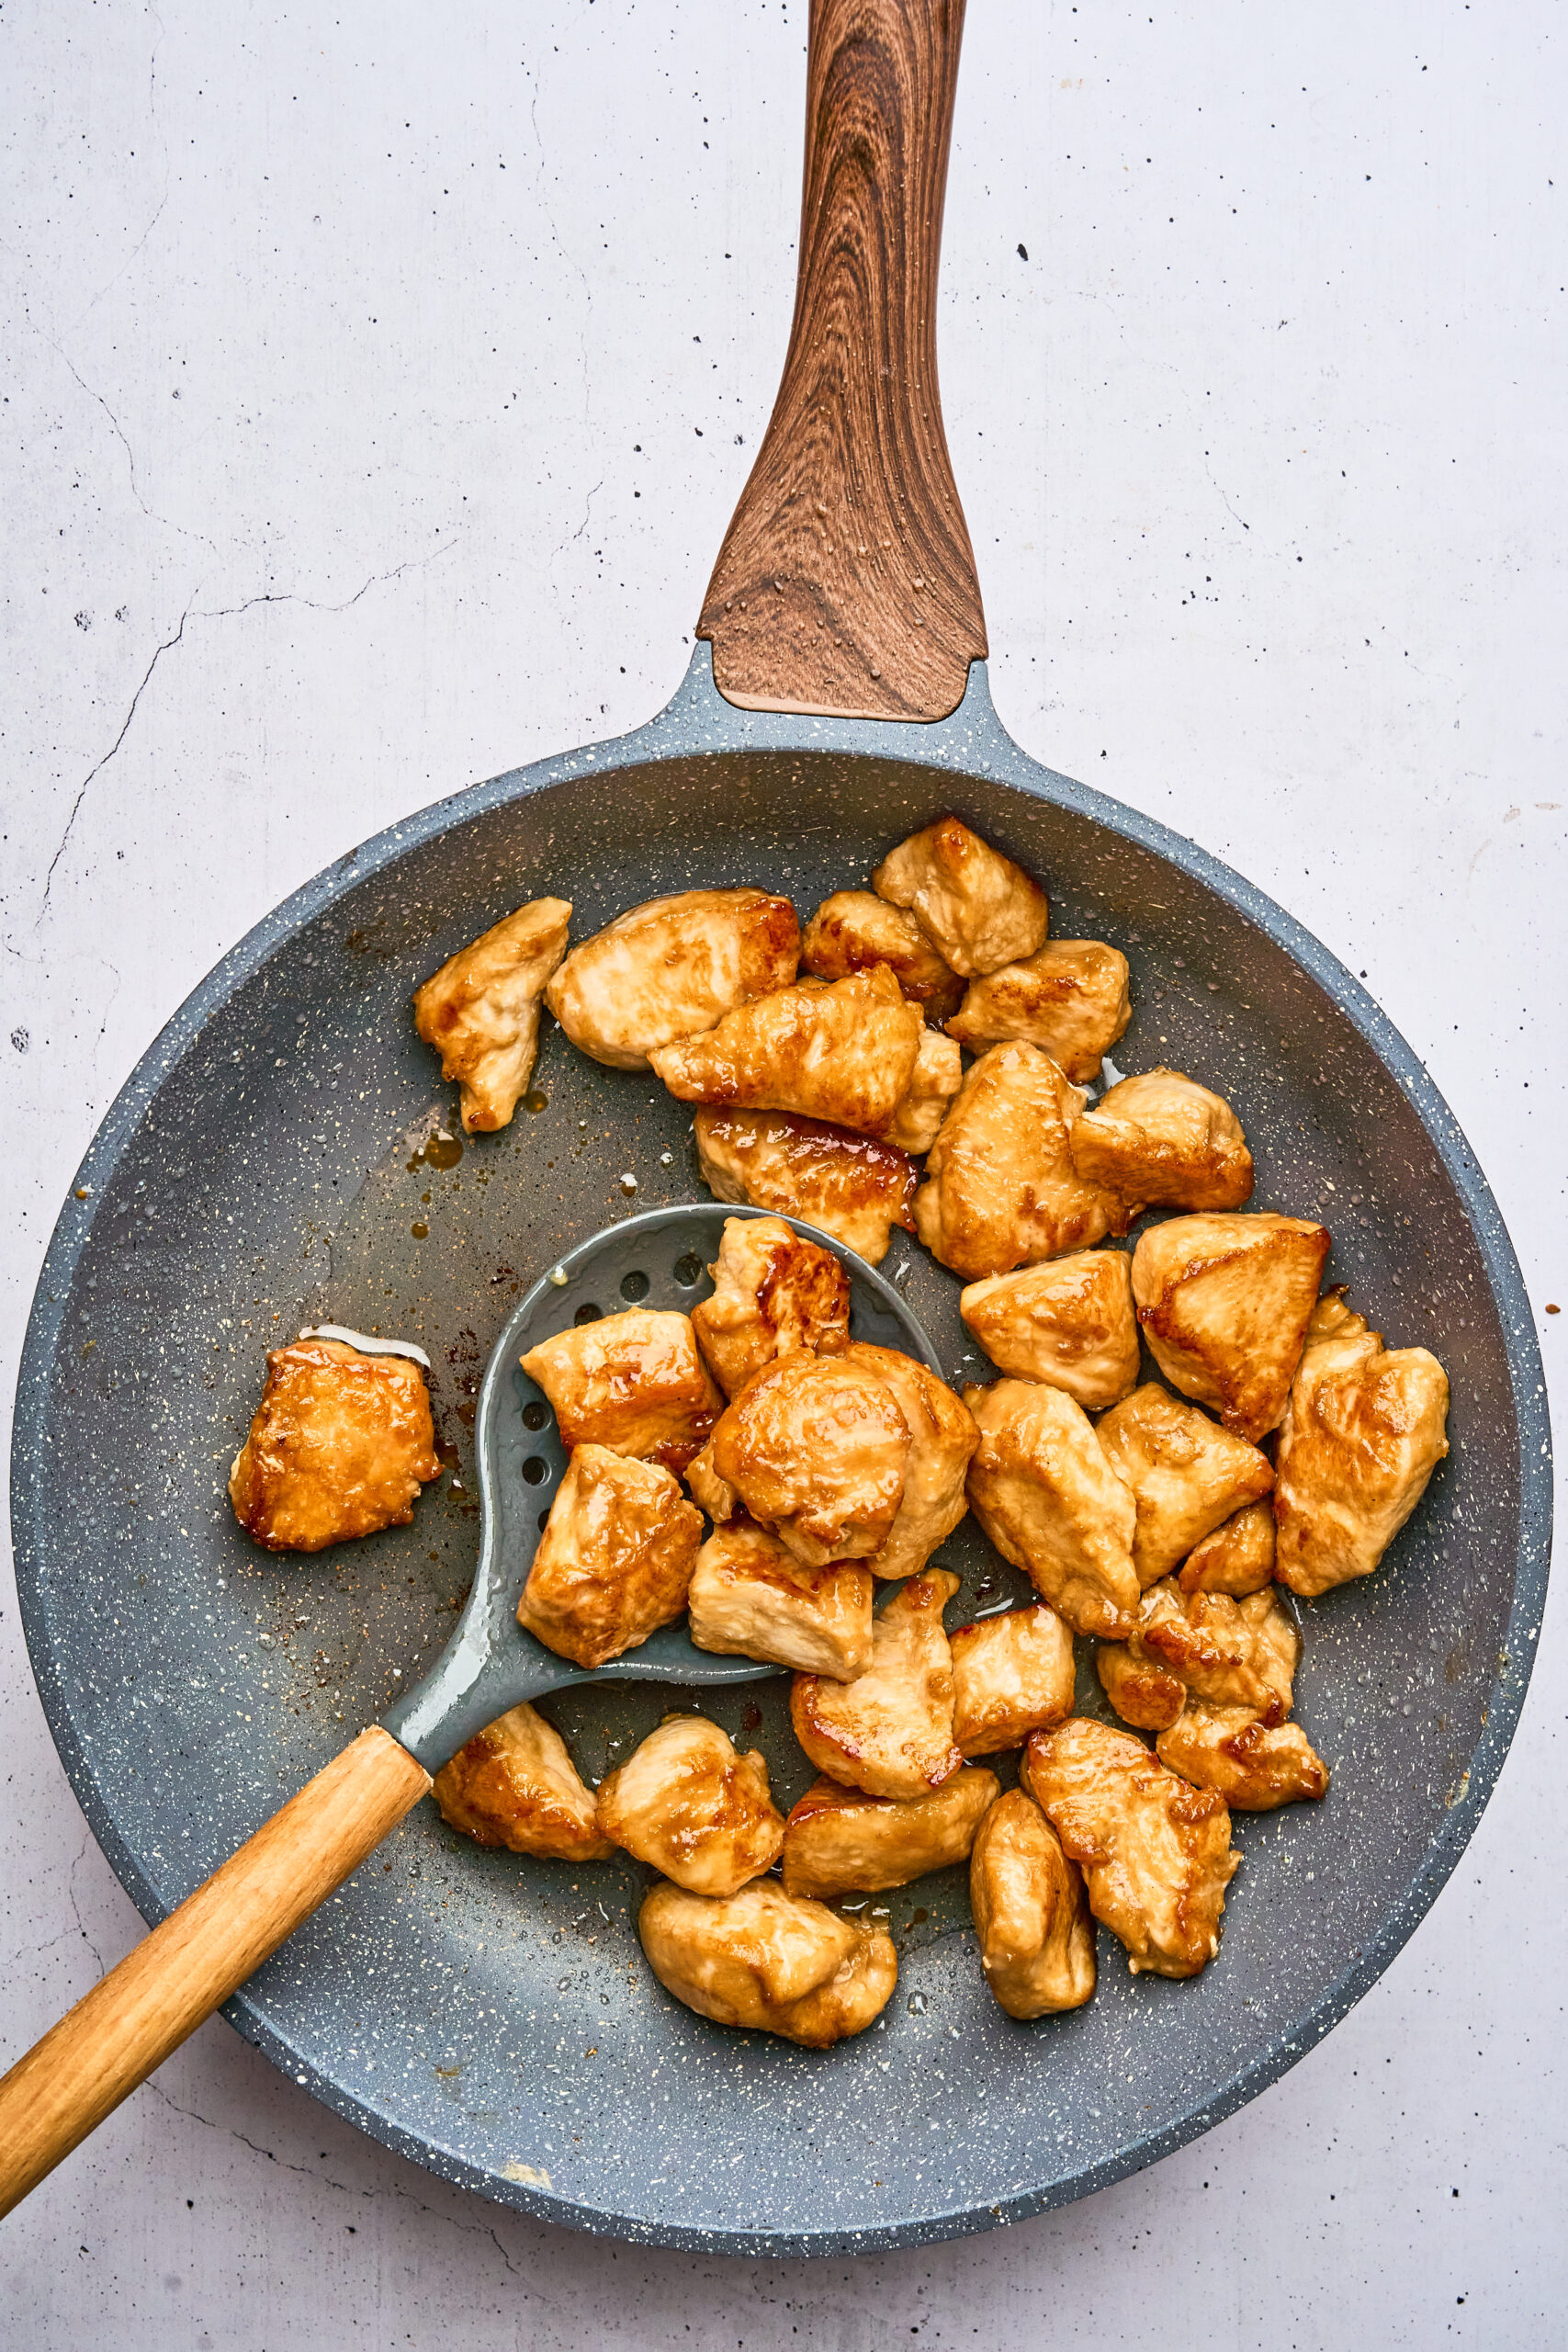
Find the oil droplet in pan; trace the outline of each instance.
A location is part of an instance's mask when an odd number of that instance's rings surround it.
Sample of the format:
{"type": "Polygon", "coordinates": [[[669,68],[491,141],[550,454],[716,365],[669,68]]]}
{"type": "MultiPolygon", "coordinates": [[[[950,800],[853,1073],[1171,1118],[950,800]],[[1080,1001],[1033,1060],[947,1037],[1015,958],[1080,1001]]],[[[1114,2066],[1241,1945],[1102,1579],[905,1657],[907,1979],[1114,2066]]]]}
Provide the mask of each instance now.
{"type": "Polygon", "coordinates": [[[548,1098],[542,1091],[535,1089],[530,1091],[524,1096],[524,1106],[529,1114],[537,1114],[543,1112],[547,1106],[548,1098]]]}

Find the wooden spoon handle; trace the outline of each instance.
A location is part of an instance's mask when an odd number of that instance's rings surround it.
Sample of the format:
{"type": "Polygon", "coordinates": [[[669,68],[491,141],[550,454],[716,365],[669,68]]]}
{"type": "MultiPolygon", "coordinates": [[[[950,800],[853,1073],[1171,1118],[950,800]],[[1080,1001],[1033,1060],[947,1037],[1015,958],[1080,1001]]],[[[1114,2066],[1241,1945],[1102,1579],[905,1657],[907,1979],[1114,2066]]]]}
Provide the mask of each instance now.
{"type": "Polygon", "coordinates": [[[935,345],[935,288],[964,0],[813,0],[810,24],[805,179],[796,304],[783,379],[764,441],[718,557],[696,634],[711,639],[716,680],[727,698],[746,707],[929,721],[947,716],[964,696],[969,662],[987,654],[985,624],[971,545],[953,475],[941,413],[935,345]]]}
{"type": "Polygon", "coordinates": [[[223,2002],[355,1869],[431,1787],[430,1775],[387,1732],[373,1726],[310,1781],[139,1945],[0,2079],[0,2215],[9,2211],[223,2002]]]}

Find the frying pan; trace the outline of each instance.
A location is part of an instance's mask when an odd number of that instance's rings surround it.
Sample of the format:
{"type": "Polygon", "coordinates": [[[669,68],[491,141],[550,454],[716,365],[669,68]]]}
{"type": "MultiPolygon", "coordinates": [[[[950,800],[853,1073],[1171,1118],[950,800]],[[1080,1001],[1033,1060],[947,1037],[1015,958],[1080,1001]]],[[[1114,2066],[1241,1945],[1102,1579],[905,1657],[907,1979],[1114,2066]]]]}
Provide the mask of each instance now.
{"type": "MultiPolygon", "coordinates": [[[[1413,1930],[1471,1837],[1518,1717],[1540,1617],[1550,1539],[1549,1440],[1540,1365],[1516,1260],[1474,1156],[1418,1061],[1354,979],[1284,912],[1190,842],[1030,760],[990,708],[981,605],[936,397],[933,294],[962,8],[941,0],[818,0],[812,12],[800,287],[776,412],[715,571],[689,674],[670,707],[638,732],[481,784],[380,836],[300,890],[235,948],[150,1048],[96,1136],[52,1238],[21,1362],[14,1468],[17,1566],[26,1634],[53,1736],[94,1830],[143,1916],[158,1921],[395,1696],[402,1676],[446,1635],[474,1561],[472,1429],[480,1367],[518,1295],[564,1250],[626,1213],[701,1196],[686,1115],[642,1075],[606,1071],[547,1037],[531,1114],[460,1151],[407,1012],[412,988],[485,922],[545,890],[572,896],[578,937],[637,899],[695,885],[763,881],[807,908],[948,808],[1048,881],[1056,934],[1109,938],[1131,956],[1136,1008],[1122,1062],[1185,1068],[1236,1103],[1258,1167],[1254,1205],[1320,1216],[1335,1235],[1329,1274],[1393,1342],[1431,1345],[1452,1378],[1451,1453],[1380,1573],[1310,1607],[1298,1712],[1335,1773],[1325,1803],[1236,1821],[1242,1854],[1220,1961],[1192,1984],[1126,1976],[1111,1949],[1089,2008],[1021,2029],[986,1993],[952,1873],[886,1898],[902,1963],[897,1998],[869,2034],[825,2053],[718,2030],[667,2000],[637,1959],[635,1865],[543,1866],[463,1848],[410,1794],[394,1743],[377,1733],[368,1784],[339,1766],[338,1863],[388,1841],[226,2005],[231,2021],[315,2095],[443,2176],[550,2219],[642,2240],[732,2252],[852,2251],[957,2233],[1059,2204],[1157,2158],[1257,2094],[1343,2017],[1413,1930]],[[449,1475],[408,1528],[307,1560],[264,1558],[235,1529],[221,1487],[272,1336],[326,1319],[394,1331],[428,1346],[449,1475]]],[[[546,1702],[591,1779],[658,1720],[669,1690],[627,1681],[546,1702]]],[[[954,1376],[967,1353],[952,1278],[901,1243],[886,1269],[954,1376]]],[[[798,1787],[778,1677],[706,1708],[768,1753],[786,1802],[798,1787]]],[[[953,1620],[1010,1590],[967,1522],[944,1555],[966,1580],[953,1620]]]]}

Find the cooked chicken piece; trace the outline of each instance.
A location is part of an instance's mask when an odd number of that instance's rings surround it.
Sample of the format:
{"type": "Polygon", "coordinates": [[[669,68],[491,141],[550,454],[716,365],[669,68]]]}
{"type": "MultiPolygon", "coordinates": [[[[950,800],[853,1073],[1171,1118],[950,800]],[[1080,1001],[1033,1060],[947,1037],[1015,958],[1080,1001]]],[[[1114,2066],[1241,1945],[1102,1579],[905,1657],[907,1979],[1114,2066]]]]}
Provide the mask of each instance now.
{"type": "Polygon", "coordinates": [[[873,1664],[857,1680],[845,1684],[799,1674],[792,1689],[791,1719],[801,1747],[821,1773],[876,1795],[912,1800],[940,1786],[962,1767],[963,1758],[953,1739],[953,1675],[942,1614],[960,1580],[946,1571],[929,1570],[897,1589],[873,1623],[873,1664]]]}
{"type": "Polygon", "coordinates": [[[894,906],[908,909],[952,970],[964,977],[988,972],[1034,953],[1046,940],[1049,910],[1046,894],[1017,864],[994,849],[958,818],[950,815],[923,829],[893,850],[872,876],[875,894],[894,906]]]}
{"type": "Polygon", "coordinates": [[[919,1008],[904,998],[888,967],[880,966],[833,984],[808,981],[778,989],[724,1016],[714,1031],[654,1049],[650,1065],[678,1101],[753,1110],[771,1108],[840,1125],[874,1137],[887,1137],[912,1079],[925,1027],[919,1008]]]}
{"type": "Polygon", "coordinates": [[[739,1498],[734,1487],[719,1476],[715,1465],[712,1436],[687,1465],[682,1475],[694,1499],[717,1526],[732,1521],[740,1510],[739,1498]]]}
{"type": "Polygon", "coordinates": [[[1269,1725],[1252,1710],[1242,1706],[1215,1706],[1193,1698],[1172,1726],[1162,1731],[1156,1744],[1160,1759],[1188,1781],[1224,1798],[1233,1811],[1261,1812],[1297,1801],[1322,1799],[1328,1788],[1329,1771],[1298,1724],[1269,1725]]]}
{"type": "Polygon", "coordinates": [[[1119,951],[1093,941],[1059,941],[1048,944],[1033,956],[970,982],[959,1012],[946,1023],[948,1034],[973,1051],[1013,1041],[1027,1043],[1053,1057],[1075,1084],[1098,1079],[1103,1056],[1126,1030],[1131,1018],[1128,962],[1119,951]]]}
{"type": "Polygon", "coordinates": [[[1139,1649],[1136,1656],[1130,1642],[1100,1643],[1097,1645],[1096,1666],[1099,1678],[1115,1711],[1125,1722],[1141,1728],[1160,1730],[1177,1722],[1188,1700],[1186,1684],[1139,1649]]]}
{"type": "Polygon", "coordinates": [[[444,1080],[461,1081],[460,1115],[466,1132],[489,1132],[507,1126],[528,1084],[536,1054],[540,997],[566,951],[571,904],[547,897],[525,906],[459,951],[414,993],[414,1024],[423,1040],[442,1054],[444,1080]]]}
{"type": "Polygon", "coordinates": [[[1279,1439],[1275,1512],[1278,1524],[1276,1576],[1296,1592],[1310,1598],[1372,1571],[1420,1498],[1437,1464],[1445,1456],[1449,1381],[1438,1359],[1423,1347],[1386,1351],[1382,1337],[1347,1307],[1341,1289],[1318,1302],[1279,1439]]]}
{"type": "Polygon", "coordinates": [[[585,1667],[596,1667],[637,1645],[682,1611],[703,1529],[702,1515],[683,1496],[674,1476],[662,1467],[590,1443],[576,1447],[548,1514],[517,1610],[518,1622],[551,1650],[585,1667]]]}
{"type": "Polygon", "coordinates": [[[807,1565],[866,1558],[883,1547],[898,1514],[910,1452],[910,1430],[897,1400],[878,1373],[847,1356],[824,1358],[803,1352],[780,1359],[764,1369],[726,1410],[714,1431],[712,1463],[715,1475],[735,1492],[752,1518],[776,1533],[790,1551],[807,1565]]]}
{"type": "Polygon", "coordinates": [[[804,1349],[825,1356],[840,1353],[848,1345],[851,1293],[848,1274],[834,1254],[800,1237],[779,1216],[726,1220],[718,1257],[708,1270],[716,1285],[714,1295],[693,1308],[691,1321],[699,1347],[725,1396],[731,1400],[770,1361],[804,1349]]]}
{"type": "Polygon", "coordinates": [[[1133,1287],[1141,1323],[1158,1365],[1174,1386],[1218,1412],[1226,1428],[1254,1442],[1277,1426],[1282,1416],[1314,1307],[1331,1236],[1322,1225],[1268,1213],[1201,1216],[1172,1218],[1142,1235],[1133,1256],[1133,1287]]]}
{"type": "Polygon", "coordinates": [[[1124,1632],[1138,1610],[1138,1584],[1131,1549],[1136,1518],[1134,1499],[1100,1447],[1094,1429],[1077,1405],[1061,1389],[1006,1379],[988,1388],[966,1388],[964,1399],[982,1434],[968,1472],[968,1499],[982,1527],[1003,1557],[1028,1573],[1040,1593],[1075,1632],[1116,1637],[1124,1632]]]}
{"type": "Polygon", "coordinates": [[[970,1880],[971,1903],[986,1979],[1003,2012],[1021,2021],[1077,2007],[1090,2000],[1096,1986],[1095,1932],[1082,1874],[1066,1858],[1055,1830],[1039,1807],[1022,1789],[1013,1789],[998,1798],[986,1816],[973,1844],[970,1880]]]}
{"type": "Polygon", "coordinates": [[[894,1943],[881,1928],[843,1918],[823,1905],[790,1896],[766,1880],[754,1882],[726,1900],[694,1894],[664,1883],[655,1886],[642,1903],[637,1929],[648,1960],[664,1988],[691,2009],[721,2024],[770,2031],[810,2048],[823,2048],[864,2030],[886,2005],[896,1985],[897,1967],[894,1943]]]}
{"type": "Polygon", "coordinates": [[[998,1792],[1000,1783],[990,1770],[963,1768],[938,1789],[904,1801],[870,1795],[824,1776],[814,1782],[788,1815],[784,1848],[783,1882],[787,1894],[822,1898],[847,1892],[874,1892],[898,1886],[967,1858],[978,1826],[998,1792]]]}
{"type": "Polygon", "coordinates": [[[1201,1540],[1244,1506],[1270,1491],[1274,1472],[1259,1451],[1151,1382],[1145,1384],[1099,1420],[1095,1432],[1107,1457],[1135,1499],[1138,1519],[1132,1554],[1139,1583],[1146,1588],[1169,1573],[1201,1540]]]}
{"type": "Polygon", "coordinates": [[[237,1520],[267,1549],[311,1552],[412,1521],[422,1483],[440,1476],[427,1390],[419,1364],[400,1355],[369,1355],[333,1339],[302,1339],[268,1353],[265,1388],[245,1442],[232,1463],[228,1488],[237,1520]]]}
{"type": "Polygon", "coordinates": [[[1131,1291],[1129,1255],[1099,1249],[1077,1252],[1014,1272],[996,1275],[968,1285],[960,1295],[960,1311],[969,1330],[1001,1373],[1063,1389],[1088,1411],[1103,1409],[1123,1398],[1136,1384],[1141,1348],[1131,1291]]]}
{"type": "Polygon", "coordinates": [[[1251,1196],[1254,1167],[1239,1121],[1224,1100],[1177,1071],[1160,1069],[1120,1081],[1087,1110],[1073,1130],[1071,1149],[1078,1175],[1141,1208],[1153,1205],[1204,1211],[1235,1210],[1251,1196]]]}
{"type": "Polygon", "coordinates": [[[728,1897],[772,1865],[783,1849],[785,1822],[772,1802],[766,1761],[759,1750],[739,1755],[722,1727],[702,1717],[672,1717],[662,1722],[598,1788],[597,1822],[603,1836],[691,1893],[728,1897]]]}
{"type": "Polygon", "coordinates": [[[1072,1167],[1068,1137],[1087,1099],[1048,1057],[1026,1044],[994,1046],[971,1067],[931,1148],[913,1209],[917,1232],[941,1262],[969,1281],[1075,1250],[1127,1227],[1119,1201],[1082,1182],[1072,1167]]]}
{"type": "Polygon", "coordinates": [[[894,1396],[911,1436],[898,1513],[884,1544],[865,1562],[874,1575],[885,1579],[901,1578],[918,1572],[966,1515],[965,1474],[979,1436],[965,1405],[919,1361],[898,1351],[859,1341],[851,1345],[844,1360],[880,1378],[894,1396]]]}
{"type": "Polygon", "coordinates": [[[924,1029],[908,1090],[897,1109],[886,1140],[911,1154],[921,1154],[931,1149],[964,1079],[959,1045],[935,1029],[924,1029]]]}
{"type": "Polygon", "coordinates": [[[908,1155],[895,1148],[823,1123],[777,1112],[737,1112],[705,1109],[699,1109],[694,1123],[703,1179],[719,1201],[748,1204],[796,1217],[825,1230],[874,1266],[886,1256],[893,1227],[913,1233],[912,1203],[918,1172],[908,1155]]]}
{"type": "Polygon", "coordinates": [[[1184,1592],[1211,1591],[1240,1598],[1263,1589],[1273,1578],[1276,1555],[1275,1522],[1271,1504],[1266,1500],[1247,1505],[1195,1546],[1179,1571],[1179,1581],[1184,1592]]]}
{"type": "Polygon", "coordinates": [[[800,943],[798,922],[791,901],[755,888],[691,890],[649,901],[624,912],[570,953],[546,991],[546,1001],[574,1045],[599,1062],[619,1069],[644,1069],[655,1048],[712,1029],[731,1010],[789,984],[796,977],[800,943]]]}
{"type": "Polygon", "coordinates": [[[907,998],[920,1006],[927,1018],[939,1023],[956,1011],[964,992],[964,983],[934,950],[912,915],[866,890],[841,890],[826,899],[804,931],[801,961],[803,970],[832,981],[882,963],[892,970],[907,998]]]}
{"type": "Polygon", "coordinates": [[[1073,1639],[1069,1629],[1049,1606],[1037,1604],[992,1616],[958,1629],[949,1637],[954,1683],[953,1740],[967,1758],[1020,1747],[1032,1731],[1055,1726],[1072,1713],[1075,1679],[1073,1639]]]}
{"type": "Polygon", "coordinates": [[[1302,1647],[1299,1631],[1270,1586],[1239,1600],[1221,1593],[1184,1592],[1173,1578],[1162,1580],[1144,1595],[1138,1627],[1128,1642],[1134,1658],[1169,1671],[1192,1693],[1212,1704],[1247,1706],[1271,1725],[1282,1722],[1291,1711],[1293,1678],[1302,1647]]]}
{"type": "Polygon", "coordinates": [[[531,1349],[521,1359],[522,1369],[543,1390],[554,1410],[562,1442],[569,1450],[588,1442],[682,1471],[705,1443],[723,1409],[724,1400],[703,1363],[690,1318],[677,1312],[632,1308],[558,1332],[531,1349]]]}
{"type": "Polygon", "coordinates": [[[519,1703],[478,1734],[435,1775],[432,1792],[445,1821],[485,1847],[500,1847],[538,1858],[581,1861],[605,1859],[615,1850],[597,1828],[594,1794],[584,1786],[558,1732],[531,1706],[519,1703]]]}
{"type": "Polygon", "coordinates": [[[691,1638],[698,1649],[739,1656],[840,1680],[852,1680],[871,1665],[874,1582],[865,1566],[806,1566],[773,1536],[742,1516],[718,1527],[699,1551],[688,1596],[691,1638]]]}
{"type": "Polygon", "coordinates": [[[1230,1815],[1222,1798],[1193,1787],[1165,1767],[1136,1737],[1093,1720],[1077,1716],[1055,1731],[1033,1735],[1025,1750],[1021,1780],[1055,1828],[1066,1856],[1083,1871],[1091,1911],[1123,1941],[1132,1969],[1179,1978],[1195,1976],[1217,1952],[1224,1891],[1241,1859],[1230,1847],[1230,1815]]]}

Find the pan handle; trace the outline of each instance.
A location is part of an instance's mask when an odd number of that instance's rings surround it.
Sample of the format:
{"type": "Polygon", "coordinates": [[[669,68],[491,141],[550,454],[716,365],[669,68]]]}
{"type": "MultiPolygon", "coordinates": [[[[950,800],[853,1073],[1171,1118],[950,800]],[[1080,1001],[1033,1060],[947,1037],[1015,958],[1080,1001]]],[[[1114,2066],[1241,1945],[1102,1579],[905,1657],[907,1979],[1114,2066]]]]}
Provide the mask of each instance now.
{"type": "Polygon", "coordinates": [[[367,1729],[134,1949],[0,2080],[0,2216],[11,2210],[219,2007],[361,1863],[432,1786],[430,1775],[383,1729],[367,1729]]]}
{"type": "Polygon", "coordinates": [[[696,633],[712,641],[715,680],[725,696],[743,707],[922,721],[945,718],[964,697],[969,662],[987,654],[985,623],[971,544],[950,464],[939,401],[934,295],[964,0],[811,0],[805,175],[796,302],[783,379],[765,438],[721,548],[696,633]]]}

